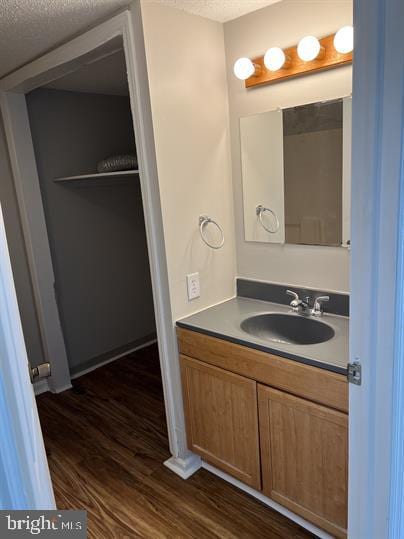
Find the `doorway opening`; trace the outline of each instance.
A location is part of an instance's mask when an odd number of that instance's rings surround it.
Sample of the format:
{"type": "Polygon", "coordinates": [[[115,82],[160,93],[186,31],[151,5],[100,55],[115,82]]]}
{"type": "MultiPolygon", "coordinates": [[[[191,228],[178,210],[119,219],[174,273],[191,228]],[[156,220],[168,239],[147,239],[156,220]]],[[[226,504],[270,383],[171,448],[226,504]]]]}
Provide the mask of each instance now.
{"type": "MultiPolygon", "coordinates": [[[[149,261],[137,156],[124,54],[121,39],[117,38],[96,51],[96,59],[63,77],[27,94],[26,101],[54,275],[54,288],[70,376],[74,378],[120,356],[156,341],[156,328],[149,261]]],[[[54,358],[50,368],[57,369],[56,362],[64,361],[63,357],[54,358]]]]}
{"type": "MultiPolygon", "coordinates": [[[[54,393],[38,391],[37,402],[57,506],[61,509],[84,508],[89,511],[93,531],[99,525],[105,529],[105,514],[113,508],[117,512],[134,498],[133,485],[126,485],[135,477],[141,479],[150,474],[170,456],[159,360],[151,274],[134,129],[122,37],[117,37],[93,51],[91,57],[66,75],[26,94],[26,102],[53,270],[56,301],[66,354],[52,359],[51,370],[68,371],[70,378],[54,393]],[[68,362],[64,370],[60,362],[68,362]],[[98,503],[101,511],[94,510],[98,503]]],[[[110,518],[111,532],[122,525],[110,518]]]]}

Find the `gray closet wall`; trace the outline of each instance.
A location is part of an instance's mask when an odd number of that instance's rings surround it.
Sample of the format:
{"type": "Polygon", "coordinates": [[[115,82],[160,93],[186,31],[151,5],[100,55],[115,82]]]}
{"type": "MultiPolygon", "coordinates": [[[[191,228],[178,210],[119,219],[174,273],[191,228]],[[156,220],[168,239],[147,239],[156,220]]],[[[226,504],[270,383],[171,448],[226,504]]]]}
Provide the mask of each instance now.
{"type": "Polygon", "coordinates": [[[56,291],[71,372],[75,373],[102,360],[155,337],[155,326],[150,275],[140,186],[138,176],[106,185],[97,183],[89,186],[54,183],[54,178],[95,172],[98,160],[115,154],[132,153],[135,145],[129,99],[122,97],[44,89],[39,89],[27,96],[28,109],[56,281],[56,291]]]}

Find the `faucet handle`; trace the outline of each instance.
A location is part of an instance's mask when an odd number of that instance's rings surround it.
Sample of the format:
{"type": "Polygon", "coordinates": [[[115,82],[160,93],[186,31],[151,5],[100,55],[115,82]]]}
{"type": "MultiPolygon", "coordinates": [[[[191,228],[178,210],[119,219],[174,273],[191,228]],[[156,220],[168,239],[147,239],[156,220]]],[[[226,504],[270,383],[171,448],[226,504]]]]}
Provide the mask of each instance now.
{"type": "Polygon", "coordinates": [[[295,301],[296,300],[299,300],[299,297],[297,293],[291,290],[288,290],[287,288],[286,293],[287,294],[293,297],[295,301]]]}
{"type": "Polygon", "coordinates": [[[317,316],[321,316],[323,311],[322,304],[324,302],[326,302],[330,300],[329,296],[320,296],[315,299],[314,304],[312,311],[312,315],[317,316]]]}
{"type": "Polygon", "coordinates": [[[290,303],[290,305],[294,311],[298,312],[299,311],[302,309],[303,303],[296,292],[290,290],[286,290],[286,293],[294,298],[292,300],[290,303]]]}

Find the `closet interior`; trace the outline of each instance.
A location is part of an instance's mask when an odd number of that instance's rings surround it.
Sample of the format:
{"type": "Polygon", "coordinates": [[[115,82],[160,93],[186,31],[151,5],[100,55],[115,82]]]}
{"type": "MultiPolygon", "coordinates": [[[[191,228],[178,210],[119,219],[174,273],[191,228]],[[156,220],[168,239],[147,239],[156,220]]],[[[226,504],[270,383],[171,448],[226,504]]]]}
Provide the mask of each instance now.
{"type": "Polygon", "coordinates": [[[73,378],[156,339],[155,323],[146,236],[125,60],[122,44],[116,40],[98,51],[96,60],[92,59],[67,75],[27,95],[27,104],[55,278],[55,291],[71,374],[73,378]]]}

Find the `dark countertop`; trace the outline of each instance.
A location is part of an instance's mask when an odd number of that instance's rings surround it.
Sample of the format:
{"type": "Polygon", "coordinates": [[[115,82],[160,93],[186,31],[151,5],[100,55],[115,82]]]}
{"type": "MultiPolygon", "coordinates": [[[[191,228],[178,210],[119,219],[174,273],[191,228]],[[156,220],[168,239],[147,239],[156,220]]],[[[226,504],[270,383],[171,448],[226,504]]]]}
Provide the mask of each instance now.
{"type": "Polygon", "coordinates": [[[177,326],[219,338],[245,346],[263,351],[342,374],[347,374],[349,331],[349,318],[330,314],[325,314],[319,319],[332,327],[336,335],[328,341],[319,344],[301,345],[274,342],[250,335],[241,329],[240,325],[243,320],[251,316],[266,313],[286,313],[295,316],[303,316],[293,312],[288,306],[247,298],[237,297],[177,321],[177,326]]]}

